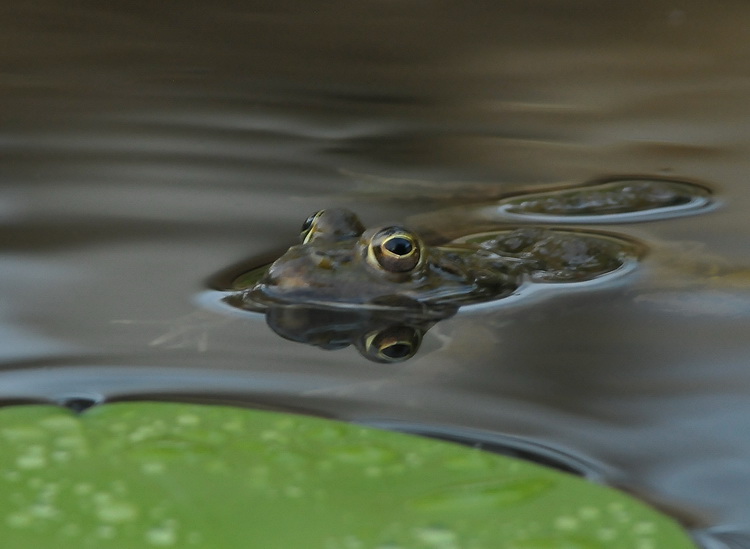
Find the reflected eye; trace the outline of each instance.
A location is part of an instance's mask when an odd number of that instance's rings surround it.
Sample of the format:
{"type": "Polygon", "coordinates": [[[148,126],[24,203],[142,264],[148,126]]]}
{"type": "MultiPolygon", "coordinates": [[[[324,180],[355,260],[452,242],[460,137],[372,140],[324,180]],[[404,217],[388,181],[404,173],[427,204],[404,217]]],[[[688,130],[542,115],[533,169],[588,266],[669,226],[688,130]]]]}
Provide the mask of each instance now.
{"type": "Polygon", "coordinates": [[[416,236],[401,227],[390,227],[381,230],[372,237],[368,246],[367,259],[371,265],[393,273],[407,273],[413,271],[420,263],[421,255],[420,244],[416,236]]]}
{"type": "Polygon", "coordinates": [[[300,231],[300,239],[303,244],[307,243],[312,231],[314,225],[320,216],[324,214],[325,210],[321,210],[313,214],[308,217],[303,224],[300,231]]]}
{"type": "Polygon", "coordinates": [[[363,353],[365,357],[376,362],[387,363],[401,362],[413,357],[419,349],[422,335],[420,331],[410,326],[401,326],[397,325],[388,327],[382,330],[368,334],[363,341],[363,353]]]}

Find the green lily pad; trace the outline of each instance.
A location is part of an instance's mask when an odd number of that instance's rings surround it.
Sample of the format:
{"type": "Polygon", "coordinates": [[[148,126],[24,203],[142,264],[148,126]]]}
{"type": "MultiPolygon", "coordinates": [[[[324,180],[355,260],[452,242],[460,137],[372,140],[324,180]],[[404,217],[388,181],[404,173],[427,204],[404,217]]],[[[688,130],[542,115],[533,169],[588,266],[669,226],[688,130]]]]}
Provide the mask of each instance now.
{"type": "Polygon", "coordinates": [[[2,547],[48,549],[180,547],[215,549],[493,549],[695,548],[687,535],[674,522],[632,498],[578,478],[524,462],[449,443],[315,418],[218,406],[142,402],[102,405],[79,415],[54,406],[17,406],[0,409],[0,537],[2,547]]]}

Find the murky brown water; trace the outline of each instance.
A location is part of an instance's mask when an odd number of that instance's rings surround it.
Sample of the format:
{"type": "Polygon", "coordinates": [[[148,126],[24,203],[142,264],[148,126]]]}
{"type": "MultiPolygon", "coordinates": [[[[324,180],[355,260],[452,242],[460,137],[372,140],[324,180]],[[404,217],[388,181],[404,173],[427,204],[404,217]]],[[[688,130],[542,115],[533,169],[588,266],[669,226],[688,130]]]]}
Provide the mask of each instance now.
{"type": "Polygon", "coordinates": [[[0,7],[0,252],[0,397],[6,400],[164,396],[293,409],[369,423],[515,447],[565,462],[661,506],[704,535],[705,546],[741,548],[750,545],[750,245],[748,174],[750,170],[750,5],[744,2],[558,2],[545,0],[474,5],[420,2],[256,2],[239,9],[234,1],[184,4],[83,2],[76,10],[51,2],[13,3],[0,7]],[[344,203],[372,224],[446,207],[483,184],[512,191],[621,175],[680,176],[713,184],[723,204],[706,215],[606,227],[643,241],[653,249],[640,269],[615,283],[460,313],[430,330],[417,357],[400,365],[375,365],[350,348],[332,353],[273,336],[261,316],[232,314],[216,306],[207,282],[216,272],[247,259],[271,258],[292,243],[305,216],[321,207],[344,203]]]}

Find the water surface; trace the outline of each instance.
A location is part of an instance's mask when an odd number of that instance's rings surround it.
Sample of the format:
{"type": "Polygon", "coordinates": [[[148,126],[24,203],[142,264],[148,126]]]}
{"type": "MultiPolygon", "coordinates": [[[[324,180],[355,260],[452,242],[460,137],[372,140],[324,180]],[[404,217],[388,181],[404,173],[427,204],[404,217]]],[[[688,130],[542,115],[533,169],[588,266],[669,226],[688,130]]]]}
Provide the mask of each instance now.
{"type": "Polygon", "coordinates": [[[750,342],[749,172],[750,6],[743,2],[627,2],[502,2],[474,5],[411,1],[399,2],[255,2],[241,8],[229,1],[172,6],[142,2],[119,6],[89,1],[72,10],[50,2],[12,3],[1,8],[0,279],[0,396],[6,401],[160,397],[288,409],[490,444],[513,442],[525,452],[550,455],[665,509],[703,535],[707,547],[745,547],[750,539],[750,342]],[[430,330],[417,357],[401,365],[374,365],[352,349],[331,352],[274,337],[261,316],[231,314],[211,305],[208,282],[218,271],[248,260],[272,259],[295,241],[301,222],[316,209],[336,204],[354,209],[371,225],[500,194],[623,175],[676,177],[706,182],[716,190],[722,205],[706,215],[606,227],[646,243],[652,251],[635,272],[612,283],[459,313],[430,330]]]}

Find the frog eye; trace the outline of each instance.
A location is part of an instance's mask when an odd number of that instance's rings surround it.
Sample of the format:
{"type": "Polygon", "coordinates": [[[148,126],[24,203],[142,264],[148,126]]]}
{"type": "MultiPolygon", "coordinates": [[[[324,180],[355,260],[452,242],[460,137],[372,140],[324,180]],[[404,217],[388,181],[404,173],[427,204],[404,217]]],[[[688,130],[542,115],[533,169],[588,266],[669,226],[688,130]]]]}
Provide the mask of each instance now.
{"type": "Polygon", "coordinates": [[[378,231],[369,242],[367,253],[367,261],[373,266],[394,273],[407,273],[413,271],[420,263],[421,255],[421,246],[417,236],[400,227],[390,227],[378,231]]]}
{"type": "Polygon", "coordinates": [[[396,325],[366,335],[363,340],[360,349],[365,357],[375,362],[388,363],[402,362],[413,357],[420,347],[422,336],[421,331],[410,326],[396,325]]]}
{"type": "Polygon", "coordinates": [[[358,238],[364,231],[364,227],[355,213],[343,208],[329,208],[315,213],[306,219],[301,228],[300,237],[302,244],[308,244],[316,240],[334,242],[358,238]]]}
{"type": "Polygon", "coordinates": [[[312,230],[316,222],[320,216],[324,214],[325,210],[319,210],[319,211],[309,216],[304,222],[301,228],[300,233],[300,239],[303,244],[307,243],[312,233],[312,230]]]}

